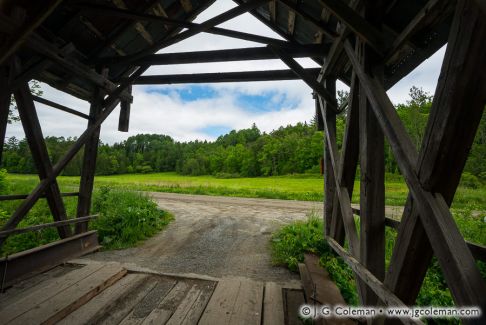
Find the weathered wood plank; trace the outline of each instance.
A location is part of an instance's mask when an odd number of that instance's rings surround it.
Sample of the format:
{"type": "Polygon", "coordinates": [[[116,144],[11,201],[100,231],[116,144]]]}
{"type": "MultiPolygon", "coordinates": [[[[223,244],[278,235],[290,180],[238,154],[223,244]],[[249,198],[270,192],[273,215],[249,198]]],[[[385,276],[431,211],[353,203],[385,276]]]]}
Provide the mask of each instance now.
{"type": "MultiPolygon", "coordinates": [[[[329,137],[336,140],[336,113],[329,108],[327,100],[324,104],[324,113],[321,114],[325,120],[324,122],[326,133],[325,131],[324,148],[324,207],[325,231],[326,237],[331,234],[333,211],[339,207],[334,205],[336,192],[336,180],[331,159],[331,148],[329,143],[326,139],[329,137]]],[[[335,98],[336,94],[336,79],[325,79],[323,84],[326,90],[335,98]]]]}
{"type": "MultiPolygon", "coordinates": [[[[379,279],[383,281],[385,274],[385,182],[384,136],[370,104],[365,95],[359,97],[359,138],[360,148],[359,152],[360,162],[360,262],[379,279]]],[[[383,65],[379,63],[381,60],[368,45],[361,43],[361,62],[366,73],[373,73],[383,83],[383,65]]],[[[370,288],[364,288],[362,297],[364,305],[376,305],[379,299],[370,288]]],[[[366,12],[372,9],[366,5],[366,12]]]]}
{"type": "Polygon", "coordinates": [[[176,309],[176,308],[184,298],[187,294],[191,287],[188,282],[179,281],[170,291],[160,302],[158,306],[143,320],[142,325],[159,324],[165,324],[170,318],[176,309]]]}
{"type": "Polygon", "coordinates": [[[211,297],[215,288],[216,284],[215,282],[210,282],[203,284],[198,284],[201,289],[201,293],[196,300],[189,311],[185,316],[184,320],[181,323],[181,325],[194,325],[198,324],[199,320],[211,297]]]}
{"type": "MultiPolygon", "coordinates": [[[[351,83],[349,106],[347,113],[345,130],[339,164],[341,167],[339,171],[339,176],[340,182],[347,190],[347,194],[351,199],[353,191],[359,154],[359,82],[353,72],[351,83]]],[[[330,236],[343,246],[345,238],[345,233],[342,216],[341,209],[338,205],[337,207],[333,212],[330,236]]],[[[336,204],[340,204],[337,194],[335,194],[335,198],[336,204]]]]}
{"type": "Polygon", "coordinates": [[[10,73],[10,68],[6,66],[0,66],[0,164],[2,159],[6,130],[8,122],[9,109],[11,96],[11,93],[9,89],[10,73]]]}
{"type": "Polygon", "coordinates": [[[219,281],[213,294],[199,322],[200,325],[209,325],[217,323],[224,324],[230,324],[231,319],[235,304],[237,298],[241,287],[241,279],[237,278],[226,278],[219,281]]]}
{"type": "Polygon", "coordinates": [[[167,322],[166,325],[181,325],[185,320],[188,313],[192,310],[193,306],[198,300],[202,294],[202,290],[199,289],[197,285],[193,285],[190,289],[173,314],[167,322]]]}
{"type": "Polygon", "coordinates": [[[94,263],[76,270],[74,270],[58,278],[52,278],[40,283],[33,287],[31,287],[27,293],[18,298],[14,297],[2,303],[2,308],[0,308],[0,323],[7,323],[19,316],[27,312],[36,306],[39,305],[57,294],[89,276],[103,267],[103,264],[99,263],[94,263]]]}
{"type": "Polygon", "coordinates": [[[248,279],[242,279],[240,288],[233,310],[230,321],[230,324],[260,324],[261,320],[263,303],[263,291],[264,287],[262,282],[259,282],[248,279]]]}
{"type": "Polygon", "coordinates": [[[290,325],[301,325],[302,323],[300,318],[299,313],[300,306],[305,303],[304,295],[301,290],[284,290],[285,294],[285,324],[290,325]]]}
{"type": "Polygon", "coordinates": [[[139,274],[128,274],[111,286],[106,289],[89,301],[60,321],[58,324],[63,325],[82,324],[96,324],[105,314],[110,312],[112,309],[117,308],[121,300],[144,281],[146,281],[149,275],[139,274]]]}
{"type": "Polygon", "coordinates": [[[176,281],[165,281],[159,284],[156,278],[150,277],[148,281],[144,282],[140,288],[138,288],[119,304],[116,308],[99,320],[100,324],[112,325],[125,324],[140,324],[143,320],[152,310],[158,303],[161,297],[162,297],[172,288],[176,281]],[[163,286],[165,290],[158,290],[163,286]],[[143,312],[143,318],[140,313],[140,312],[143,312]]]}
{"type": "Polygon", "coordinates": [[[31,309],[12,320],[10,324],[31,324],[35,323],[50,324],[56,323],[91,299],[106,288],[110,286],[121,278],[126,274],[126,270],[115,264],[108,264],[76,283],[41,303],[35,304],[31,304],[31,309]]]}
{"type": "Polygon", "coordinates": [[[284,315],[283,294],[283,290],[281,286],[273,282],[266,282],[265,287],[263,305],[263,325],[284,324],[284,315]]]}

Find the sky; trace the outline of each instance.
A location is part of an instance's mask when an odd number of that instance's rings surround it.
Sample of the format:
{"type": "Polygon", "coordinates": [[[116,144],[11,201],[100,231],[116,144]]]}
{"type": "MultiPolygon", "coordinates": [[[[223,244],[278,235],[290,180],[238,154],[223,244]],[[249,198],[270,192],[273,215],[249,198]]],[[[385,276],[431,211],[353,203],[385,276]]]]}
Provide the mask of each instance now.
{"type": "MultiPolygon", "coordinates": [[[[268,132],[279,127],[311,120],[314,115],[314,102],[311,89],[302,81],[268,81],[264,82],[230,83],[154,86],[134,86],[129,132],[121,132],[117,131],[119,108],[115,109],[101,127],[101,140],[105,143],[120,142],[135,134],[144,133],[166,134],[178,141],[213,140],[231,130],[249,128],[254,122],[260,130],[268,132]]],[[[408,98],[409,89],[415,85],[433,94],[435,89],[445,51],[445,46],[423,63],[387,92],[393,103],[404,103],[408,98]]],[[[267,60],[265,61],[252,61],[162,66],[152,67],[143,75],[264,70],[288,69],[280,60],[267,60]]],[[[59,136],[70,137],[79,136],[86,128],[86,120],[45,106],[41,104],[36,105],[44,136],[59,136]]],[[[209,34],[202,33],[164,49],[160,53],[224,49],[261,46],[260,44],[209,34]]],[[[244,14],[219,26],[222,27],[281,39],[278,35],[250,14],[244,14]]],[[[61,92],[45,84],[41,84],[44,93],[43,97],[86,113],[90,110],[88,103],[61,92]]],[[[226,0],[217,0],[214,4],[196,18],[195,22],[203,22],[235,6],[234,2],[226,0]]],[[[7,137],[23,138],[24,134],[20,123],[13,123],[7,127],[7,137]]],[[[305,67],[318,67],[315,63],[309,59],[297,59],[305,67]]],[[[337,89],[346,89],[344,85],[338,82],[337,89]]]]}

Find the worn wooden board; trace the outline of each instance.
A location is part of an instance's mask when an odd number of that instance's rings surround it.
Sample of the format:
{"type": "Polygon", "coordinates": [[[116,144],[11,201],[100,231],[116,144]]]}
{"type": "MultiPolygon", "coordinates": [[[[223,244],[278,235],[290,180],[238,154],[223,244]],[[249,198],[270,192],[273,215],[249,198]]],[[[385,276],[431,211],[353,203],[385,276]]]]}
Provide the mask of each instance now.
{"type": "Polygon", "coordinates": [[[149,292],[142,296],[136,302],[131,309],[122,320],[119,324],[127,325],[140,324],[150,313],[153,309],[157,307],[161,299],[166,296],[169,291],[175,286],[176,282],[175,280],[163,279],[157,279],[157,281],[149,292]]]}
{"type": "Polygon", "coordinates": [[[191,287],[188,282],[179,281],[161,301],[157,307],[145,318],[141,324],[145,325],[156,324],[165,324],[170,318],[175,311],[177,307],[187,294],[190,291],[191,287]]]}
{"type": "Polygon", "coordinates": [[[15,297],[10,301],[2,303],[2,308],[0,308],[0,323],[6,323],[25,313],[64,290],[70,287],[94,273],[102,268],[104,264],[98,263],[94,263],[84,267],[70,272],[58,278],[52,278],[29,289],[28,295],[23,295],[21,298],[15,299],[15,297]]]}
{"type": "Polygon", "coordinates": [[[282,287],[274,282],[267,282],[265,285],[263,307],[263,325],[284,324],[284,317],[283,294],[282,287]]]}
{"type": "MultiPolygon", "coordinates": [[[[146,281],[142,285],[134,291],[130,293],[127,297],[117,304],[117,308],[111,310],[106,314],[99,321],[100,324],[112,325],[123,323],[125,324],[125,319],[127,319],[135,309],[141,305],[147,297],[153,293],[155,289],[157,284],[157,280],[151,277],[146,281]]],[[[144,319],[139,319],[135,322],[129,322],[126,324],[138,324],[144,319]]]]}
{"type": "Polygon", "coordinates": [[[299,290],[284,290],[285,294],[285,325],[302,325],[303,323],[299,316],[299,312],[300,306],[305,303],[304,295],[303,291],[299,290]]]}
{"type": "Polygon", "coordinates": [[[198,322],[211,297],[217,283],[212,282],[208,282],[200,286],[201,292],[194,303],[192,305],[190,310],[186,313],[185,317],[180,324],[183,325],[187,325],[198,324],[198,322]]]}
{"type": "Polygon", "coordinates": [[[108,264],[97,271],[91,274],[87,277],[39,304],[31,304],[33,308],[17,317],[10,324],[52,324],[56,323],[91,299],[106,288],[110,286],[121,278],[126,274],[126,270],[115,264],[108,264]]]}
{"type": "Polygon", "coordinates": [[[188,292],[177,308],[174,313],[167,322],[166,325],[181,325],[184,320],[192,308],[192,307],[196,302],[198,298],[202,293],[202,292],[197,285],[193,285],[188,292]]]}
{"type": "Polygon", "coordinates": [[[243,278],[228,278],[220,281],[217,286],[199,323],[200,324],[260,324],[261,320],[262,305],[263,299],[263,285],[262,283],[243,278]]]}
{"type": "Polygon", "coordinates": [[[76,324],[92,324],[96,323],[107,313],[112,309],[117,307],[118,303],[129,293],[140,285],[142,281],[146,281],[149,275],[137,274],[129,274],[102,292],[85,304],[60,321],[59,324],[71,325],[76,324]]]}

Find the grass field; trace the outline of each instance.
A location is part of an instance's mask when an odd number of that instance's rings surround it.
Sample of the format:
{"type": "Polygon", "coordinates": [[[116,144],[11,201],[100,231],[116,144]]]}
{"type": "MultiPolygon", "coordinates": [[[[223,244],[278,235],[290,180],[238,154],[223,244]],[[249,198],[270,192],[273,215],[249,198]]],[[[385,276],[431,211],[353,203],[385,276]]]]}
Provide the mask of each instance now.
{"type": "MultiPolygon", "coordinates": [[[[196,194],[267,198],[312,201],[320,201],[323,197],[323,178],[318,175],[298,175],[251,178],[231,178],[227,179],[210,176],[183,176],[171,172],[167,173],[141,174],[133,174],[106,176],[96,176],[95,181],[95,187],[103,186],[120,187],[136,190],[196,194]]],[[[486,211],[486,187],[475,189],[459,187],[452,208],[486,211]]],[[[402,180],[393,175],[385,184],[386,195],[386,205],[399,206],[404,204],[408,193],[407,187],[402,180]]],[[[12,188],[25,189],[32,188],[38,181],[37,175],[30,175],[8,174],[7,179],[12,188]]],[[[60,176],[58,180],[63,191],[78,191],[79,177],[60,176]]],[[[357,203],[359,199],[359,181],[356,181],[352,202],[357,203]]]]}

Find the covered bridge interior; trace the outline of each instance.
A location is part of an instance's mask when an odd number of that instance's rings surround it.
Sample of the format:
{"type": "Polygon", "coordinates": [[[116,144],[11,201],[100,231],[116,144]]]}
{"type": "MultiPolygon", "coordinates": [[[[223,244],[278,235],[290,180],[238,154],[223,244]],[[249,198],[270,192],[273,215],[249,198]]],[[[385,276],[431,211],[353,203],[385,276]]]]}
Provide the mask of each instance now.
{"type": "Polygon", "coordinates": [[[215,1],[209,0],[53,0],[46,1],[2,0],[0,6],[0,144],[3,149],[11,96],[14,96],[25,133],[40,179],[39,183],[28,195],[0,196],[0,200],[23,200],[0,231],[0,246],[9,235],[49,227],[57,227],[61,241],[44,248],[0,260],[1,279],[4,285],[34,271],[46,268],[98,248],[96,233],[88,230],[97,151],[101,125],[120,104],[119,131],[128,132],[132,99],[132,86],[189,83],[234,82],[301,79],[313,90],[318,127],[324,131],[325,193],[324,205],[325,239],[354,271],[361,303],[367,305],[405,306],[414,304],[431,260],[435,256],[438,260],[457,306],[482,306],[486,315],[486,285],[476,265],[476,260],[486,260],[486,248],[464,240],[449,210],[486,102],[486,3],[482,0],[395,0],[391,1],[343,0],[235,0],[237,7],[201,23],[193,23],[194,18],[215,1]],[[447,48],[422,146],[416,149],[385,92],[445,44],[447,48]],[[87,128],[60,161],[50,161],[34,102],[42,103],[86,119],[87,128]],[[145,75],[146,70],[153,65],[161,65],[267,59],[280,59],[288,66],[288,70],[277,70],[171,75],[145,75]],[[385,218],[384,183],[384,140],[389,143],[409,190],[406,206],[400,222],[385,218]],[[255,47],[226,50],[156,54],[160,50],[201,33],[208,33],[259,43],[255,47]],[[28,82],[33,78],[90,103],[90,115],[31,94],[28,82]],[[222,23],[248,12],[282,36],[283,40],[217,27],[222,23]],[[79,193],[61,193],[55,178],[80,150],[84,154],[79,193]],[[24,228],[16,227],[40,198],[46,198],[53,216],[53,223],[24,228]],[[398,233],[390,265],[385,267],[385,227],[397,228],[398,233]],[[342,149],[338,150],[336,142],[336,114],[346,114],[346,126],[342,149]],[[78,195],[77,217],[67,219],[62,196],[78,195]],[[351,87],[348,101],[339,107],[336,98],[336,79],[351,87]],[[311,57],[321,68],[305,69],[294,58],[311,57]],[[360,209],[351,209],[350,199],[353,191],[360,191],[360,209]],[[353,189],[358,161],[362,180],[360,189],[353,189]],[[354,215],[360,215],[360,230],[354,223],[354,215]]]}

